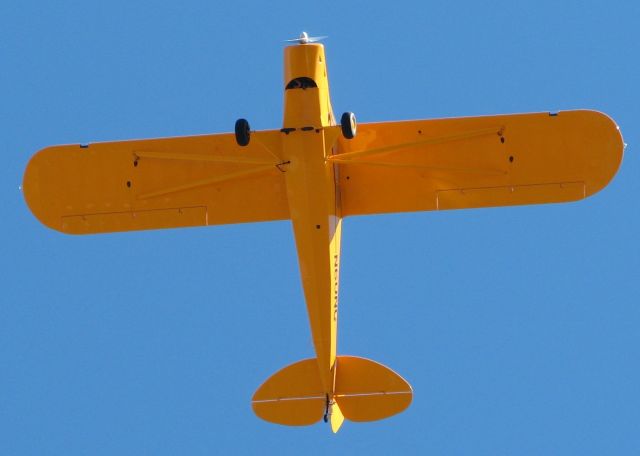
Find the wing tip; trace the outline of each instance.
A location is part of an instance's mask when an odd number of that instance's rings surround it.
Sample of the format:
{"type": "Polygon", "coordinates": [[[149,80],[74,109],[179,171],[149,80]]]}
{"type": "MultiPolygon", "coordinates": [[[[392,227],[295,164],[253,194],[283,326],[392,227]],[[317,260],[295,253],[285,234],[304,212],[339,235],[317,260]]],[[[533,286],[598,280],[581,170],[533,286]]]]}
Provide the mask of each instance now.
{"type": "Polygon", "coordinates": [[[602,131],[600,134],[603,146],[602,156],[603,158],[600,167],[601,173],[599,178],[594,185],[587,186],[585,193],[585,197],[591,196],[601,191],[611,182],[618,172],[621,166],[623,160],[626,147],[620,126],[616,123],[614,119],[606,113],[595,110],[582,110],[577,112],[582,112],[593,118],[594,124],[594,128],[599,127],[602,131]]]}

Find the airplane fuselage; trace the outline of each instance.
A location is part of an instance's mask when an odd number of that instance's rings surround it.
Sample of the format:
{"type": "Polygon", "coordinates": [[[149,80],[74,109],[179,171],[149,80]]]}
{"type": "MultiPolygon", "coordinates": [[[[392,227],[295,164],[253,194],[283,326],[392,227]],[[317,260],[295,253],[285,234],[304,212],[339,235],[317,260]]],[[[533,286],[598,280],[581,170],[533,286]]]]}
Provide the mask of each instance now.
{"type": "Polygon", "coordinates": [[[327,156],[334,153],[332,149],[335,139],[336,129],[325,129],[335,124],[330,101],[324,51],[323,46],[318,44],[304,44],[285,48],[284,63],[284,81],[285,85],[282,148],[282,158],[287,163],[285,174],[289,207],[299,259],[299,263],[313,340],[323,385],[328,395],[333,393],[333,381],[336,356],[341,226],[340,198],[337,193],[336,166],[326,160],[327,156]]]}

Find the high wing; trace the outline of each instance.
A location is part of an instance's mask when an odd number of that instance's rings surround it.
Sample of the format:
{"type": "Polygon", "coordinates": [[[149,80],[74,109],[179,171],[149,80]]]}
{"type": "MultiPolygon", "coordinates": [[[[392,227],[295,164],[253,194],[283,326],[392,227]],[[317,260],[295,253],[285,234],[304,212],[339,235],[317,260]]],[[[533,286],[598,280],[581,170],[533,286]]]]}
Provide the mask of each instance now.
{"type": "Polygon", "coordinates": [[[342,141],[343,151],[329,159],[339,165],[339,178],[342,216],[398,212],[487,207],[560,202],[582,199],[602,189],[612,178],[621,163],[624,145],[619,129],[610,118],[600,112],[582,110],[559,112],[360,124],[357,137],[350,141],[342,141]]]}
{"type": "Polygon", "coordinates": [[[280,136],[278,131],[252,132],[250,146],[239,148],[233,134],[223,134],[57,146],[45,148],[36,154],[29,163],[24,175],[23,192],[31,210],[43,224],[66,233],[81,234],[276,220],[289,218],[285,183],[278,156],[280,136]]]}

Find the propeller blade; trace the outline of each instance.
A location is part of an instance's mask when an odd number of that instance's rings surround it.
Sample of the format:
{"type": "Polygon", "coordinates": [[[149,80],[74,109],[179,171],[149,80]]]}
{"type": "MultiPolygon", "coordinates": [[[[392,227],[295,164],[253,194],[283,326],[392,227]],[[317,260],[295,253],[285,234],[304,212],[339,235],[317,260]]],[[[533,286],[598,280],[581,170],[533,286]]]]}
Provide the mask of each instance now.
{"type": "Polygon", "coordinates": [[[298,38],[285,40],[285,42],[289,42],[293,43],[304,44],[317,42],[323,39],[327,39],[327,36],[320,36],[312,37],[308,36],[307,32],[302,32],[300,36],[298,38]]]}

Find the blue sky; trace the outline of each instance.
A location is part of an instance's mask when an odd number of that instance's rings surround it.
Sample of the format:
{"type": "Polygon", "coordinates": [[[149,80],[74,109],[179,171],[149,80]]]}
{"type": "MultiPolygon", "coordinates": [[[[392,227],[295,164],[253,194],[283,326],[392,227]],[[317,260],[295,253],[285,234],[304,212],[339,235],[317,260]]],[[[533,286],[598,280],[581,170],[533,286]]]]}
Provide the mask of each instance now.
{"type": "Polygon", "coordinates": [[[220,2],[26,1],[0,4],[2,202],[0,273],[0,454],[7,455],[275,453],[462,454],[637,454],[640,449],[640,246],[639,175],[640,111],[638,51],[640,6],[633,1],[363,2],[220,2]],[[303,428],[279,427],[254,418],[249,401],[255,389],[277,369],[313,354],[290,223],[285,222],[77,237],[67,236],[42,227],[27,210],[19,188],[28,157],[46,145],[230,131],[236,118],[247,117],[255,129],[280,128],[282,112],[282,42],[303,30],[330,37],[325,41],[334,110],[355,112],[360,122],[589,108],[605,111],[617,121],[629,146],[618,175],[606,189],[583,203],[353,218],[344,222],[339,352],[376,359],[400,373],[414,386],[414,402],[404,414],[372,424],[347,423],[335,437],[324,424],[303,428]]]}

